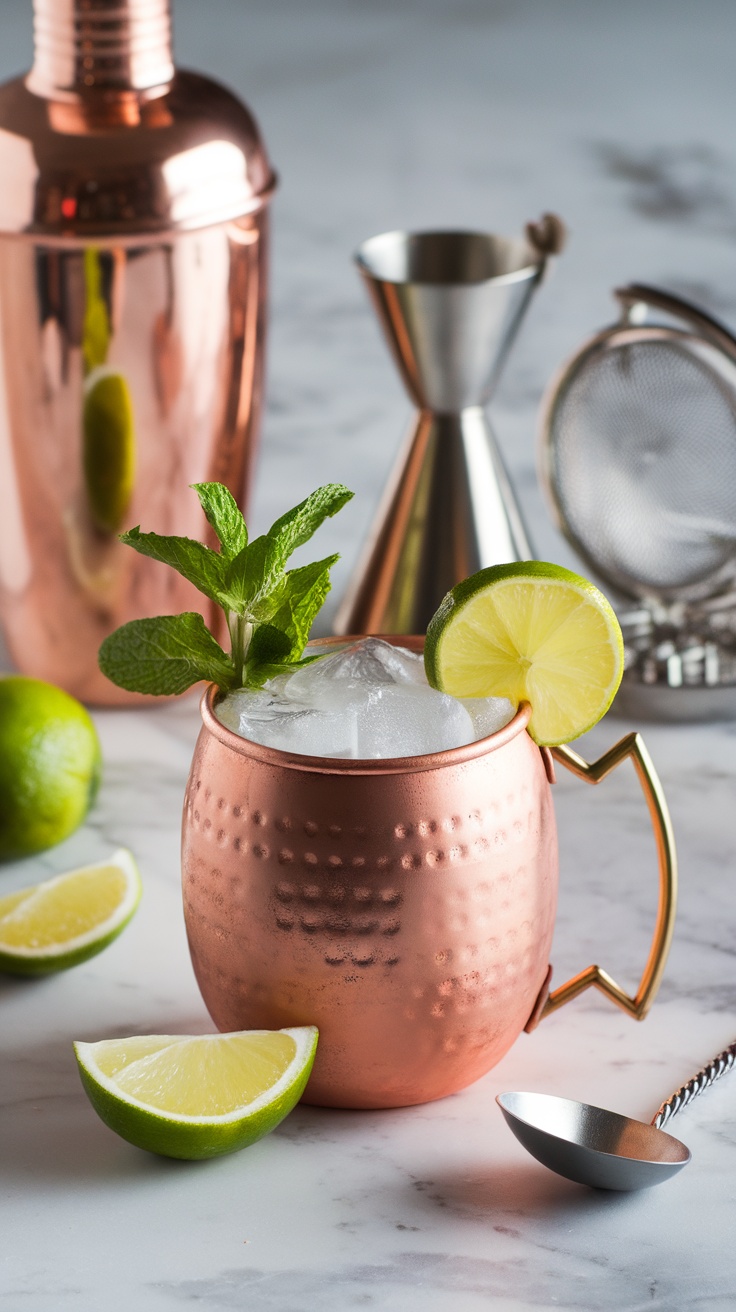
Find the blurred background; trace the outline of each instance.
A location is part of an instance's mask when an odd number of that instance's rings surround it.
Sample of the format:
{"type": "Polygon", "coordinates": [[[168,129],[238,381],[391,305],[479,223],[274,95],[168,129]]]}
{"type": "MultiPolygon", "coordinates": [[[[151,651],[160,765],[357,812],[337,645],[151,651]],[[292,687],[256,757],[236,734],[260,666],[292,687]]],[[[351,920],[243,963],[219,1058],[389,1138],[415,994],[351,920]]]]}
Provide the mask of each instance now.
{"type": "MultiPolygon", "coordinates": [[[[411,411],[350,258],[360,240],[389,228],[474,227],[514,234],[544,210],[556,210],[569,225],[571,241],[551,280],[535,300],[490,412],[540,556],[573,563],[542,505],[534,471],[534,434],[540,395],[552,372],[585,336],[613,320],[612,287],[631,280],[651,281],[691,298],[736,327],[736,85],[733,74],[736,9],[731,0],[615,0],[239,0],[174,0],[175,58],[223,81],[244,97],[258,118],[281,182],[275,201],[268,400],[251,524],[258,530],[320,482],[341,479],[358,491],[349,510],[321,530],[321,550],[343,552],[323,629],[329,621],[372,514],[411,411]]],[[[0,79],[31,65],[31,0],[1,0],[0,79]]]]}

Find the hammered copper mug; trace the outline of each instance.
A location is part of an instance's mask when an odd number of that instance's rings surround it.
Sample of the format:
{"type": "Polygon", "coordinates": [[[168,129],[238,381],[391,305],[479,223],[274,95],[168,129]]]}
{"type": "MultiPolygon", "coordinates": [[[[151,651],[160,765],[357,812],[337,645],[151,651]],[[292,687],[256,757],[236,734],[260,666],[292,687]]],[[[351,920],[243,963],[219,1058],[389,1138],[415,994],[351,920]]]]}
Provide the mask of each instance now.
{"type": "MultiPolygon", "coordinates": [[[[461,1089],[490,1070],[522,1032],[592,984],[636,1018],[643,1019],[658,989],[672,935],[676,893],[676,855],[665,799],[644,745],[637,734],[629,734],[592,766],[566,747],[540,750],[525,731],[531,710],[524,704],[506,727],[486,739],[436,754],[403,759],[357,761],[293,755],[244,740],[222,725],[213,713],[218,690],[211,686],[202,700],[203,721],[186,792],[183,825],[183,884],[185,919],[194,969],[206,1005],[220,1030],[318,1025],[321,1038],[304,1101],[325,1105],[360,1108],[394,1107],[434,1100],[461,1089]],[[599,966],[591,966],[550,994],[549,954],[556,912],[558,867],[556,827],[550,785],[554,778],[553,756],[580,777],[595,783],[631,755],[649,807],[659,855],[659,909],[648,961],[636,996],[630,997],[599,966]]],[[[421,639],[400,638],[400,643],[421,650],[421,639]]]]}

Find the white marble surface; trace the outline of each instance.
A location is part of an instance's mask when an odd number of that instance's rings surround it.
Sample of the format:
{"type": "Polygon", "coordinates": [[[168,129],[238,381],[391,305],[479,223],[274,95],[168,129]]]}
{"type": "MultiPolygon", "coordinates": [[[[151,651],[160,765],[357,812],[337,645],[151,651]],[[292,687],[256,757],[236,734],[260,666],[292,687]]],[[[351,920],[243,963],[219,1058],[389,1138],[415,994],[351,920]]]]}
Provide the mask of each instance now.
{"type": "MultiPolygon", "coordinates": [[[[681,857],[682,894],[675,942],[659,1000],[642,1026],[588,994],[520,1040],[499,1067],[470,1090],[429,1107],[377,1114],[298,1109],[271,1137],[240,1154],[204,1165],[159,1161],[128,1146],[100,1124],[79,1087],[71,1039],[210,1026],[188,963],[178,885],[178,828],[182,794],[198,719],[195,700],[147,712],[98,714],[107,768],[100,798],[84,830],[48,856],[0,870],[2,892],[125,843],[137,853],[145,881],[145,898],[131,927],[102,956],[56,979],[0,983],[0,1302],[7,1312],[164,1312],[193,1307],[271,1312],[340,1312],[361,1306],[395,1312],[474,1312],[481,1309],[721,1310],[734,1306],[733,1212],[736,1190],[736,1086],[725,1081],[683,1115],[677,1127],[694,1152],[693,1165],[662,1189],[632,1197],[597,1195],[557,1178],[523,1155],[492,1102],[497,1090],[527,1087],[584,1098],[648,1119],[662,1098],[736,1031],[735,727],[651,728],[646,735],[670,799],[681,857]]],[[[609,287],[636,277],[686,291],[736,322],[736,177],[732,58],[736,16],[731,0],[626,0],[592,5],[581,0],[233,0],[176,0],[179,58],[220,75],[254,102],[283,180],[277,203],[269,407],[254,519],[258,527],[321,480],[341,477],[360,491],[352,508],[323,530],[323,548],[343,548],[345,579],[409,412],[347,256],[361,238],[391,226],[469,225],[512,231],[541,209],[556,208],[571,223],[571,247],[531,313],[494,408],[499,432],[541,555],[571,560],[543,512],[533,473],[532,434],[539,393],[551,369],[587,333],[610,319],[609,287]]],[[[632,776],[623,770],[595,792],[566,779],[557,788],[564,876],[554,956],[557,980],[596,958],[633,987],[648,944],[655,899],[654,850],[632,776]]],[[[28,0],[3,0],[0,76],[29,62],[28,0]]],[[[611,742],[626,727],[611,719],[595,732],[589,754],[611,742]]]]}

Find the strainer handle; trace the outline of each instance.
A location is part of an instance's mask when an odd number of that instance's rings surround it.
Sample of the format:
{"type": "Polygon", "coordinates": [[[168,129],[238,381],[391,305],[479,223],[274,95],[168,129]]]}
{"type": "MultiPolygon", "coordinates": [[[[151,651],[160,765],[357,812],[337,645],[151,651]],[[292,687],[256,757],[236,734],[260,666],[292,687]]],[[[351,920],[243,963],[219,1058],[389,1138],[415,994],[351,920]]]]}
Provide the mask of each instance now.
{"type": "Polygon", "coordinates": [[[661,289],[644,284],[634,283],[615,289],[614,294],[619,301],[625,314],[630,315],[636,305],[641,305],[660,310],[684,321],[711,339],[723,350],[732,357],[736,351],[736,339],[727,327],[698,307],[689,302],[661,289]]]}
{"type": "Polygon", "coordinates": [[[660,781],[643,740],[638,733],[629,733],[595,762],[589,763],[567,746],[551,748],[553,757],[579,778],[590,784],[598,784],[625,759],[631,757],[648,806],[657,846],[659,873],[659,898],[656,924],[648,958],[636,995],[632,997],[599,965],[591,965],[550,993],[538,1014],[541,1020],[591,986],[596,987],[635,1019],[643,1020],[653,1002],[661,981],[673,935],[677,890],[677,862],[674,838],[668,808],[660,781]]]}

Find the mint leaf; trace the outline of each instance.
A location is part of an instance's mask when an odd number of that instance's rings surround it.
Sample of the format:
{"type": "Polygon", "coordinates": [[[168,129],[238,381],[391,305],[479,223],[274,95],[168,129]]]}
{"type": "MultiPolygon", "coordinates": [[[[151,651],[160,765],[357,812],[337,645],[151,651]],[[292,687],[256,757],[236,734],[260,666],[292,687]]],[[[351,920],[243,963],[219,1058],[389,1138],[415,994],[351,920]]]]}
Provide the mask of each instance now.
{"type": "Polygon", "coordinates": [[[191,485],[198,495],[202,508],[209,523],[216,533],[222,548],[222,554],[231,560],[248,545],[248,533],[243,515],[229,489],[220,483],[210,482],[191,485]]]}
{"type": "MultiPolygon", "coordinates": [[[[268,620],[274,612],[273,593],[282,586],[286,564],[293,551],[307,541],[326,518],[336,514],[354,494],[341,484],[330,484],[318,489],[295,508],[275,522],[266,534],[254,540],[231,561],[227,569],[226,586],[231,596],[238,597],[254,619],[268,620]]],[[[280,597],[275,600],[280,604],[280,597]]]]}
{"type": "Polygon", "coordinates": [[[171,566],[192,583],[202,593],[219,604],[227,607],[229,600],[226,585],[226,563],[219,554],[197,541],[186,537],[162,536],[155,533],[142,533],[137,526],[121,535],[120,540],[142,554],[171,566]]]}
{"type": "Polygon", "coordinates": [[[336,553],[324,559],[290,571],[286,575],[288,591],[287,599],[291,608],[293,621],[301,651],[308,639],[314,619],[321,608],[331,588],[329,572],[340,556],[336,553]]]}
{"type": "Polygon", "coordinates": [[[179,615],[140,619],[123,625],[105,639],[101,645],[98,658],[100,669],[114,683],[129,690],[157,695],[176,695],[201,680],[215,683],[222,689],[233,687],[236,681],[232,662],[206,627],[200,613],[188,612],[179,615]]]}
{"type": "Polygon", "coordinates": [[[269,530],[266,536],[276,540],[283,566],[294,551],[309,540],[326,518],[333,516],[355,495],[342,484],[328,484],[319,488],[296,507],[278,519],[269,530]]]}
{"type": "Polygon", "coordinates": [[[282,600],[278,608],[271,617],[271,623],[291,637],[290,659],[297,659],[301,654],[308,640],[313,621],[330,590],[329,570],[339,557],[335,554],[322,560],[290,571],[286,574],[282,600]]]}
{"type": "MultiPolygon", "coordinates": [[[[280,601],[267,622],[259,623],[254,630],[248,651],[244,674],[245,686],[260,687],[266,679],[298,664],[309,636],[313,620],[330,589],[329,569],[338,558],[336,554],[322,560],[288,572],[279,591],[280,601]]],[[[309,663],[317,657],[308,657],[304,663],[309,663]]]]}
{"type": "Polygon", "coordinates": [[[226,572],[226,585],[229,593],[254,617],[262,617],[257,607],[279,585],[284,573],[282,559],[276,543],[266,535],[254,540],[246,547],[228,564],[226,572]]]}
{"type": "Polygon", "coordinates": [[[250,674],[251,667],[255,668],[261,664],[282,664],[289,661],[292,648],[292,641],[289,635],[274,625],[266,623],[260,625],[255,629],[249,649],[247,667],[250,674]]]}
{"type": "Polygon", "coordinates": [[[223,691],[237,686],[260,687],[267,678],[317,658],[301,656],[315,616],[330,589],[329,571],[337,555],[286,572],[286,564],[292,552],[306,542],[325,519],[335,514],[354,494],[341,484],[325,485],[277,520],[268,532],[250,543],[244,519],[231,493],[220,483],[192,484],[222,549],[218,552],[187,537],[142,533],[138,526],[121,535],[121,540],[142,554],[171,566],[223,609],[230,636],[231,656],[225,654],[197,612],[133,621],[121,627],[102,643],[99,656],[100,669],[114,682],[130,690],[162,695],[177,694],[201,679],[212,681],[223,691]]]}
{"type": "Polygon", "coordinates": [[[243,687],[255,690],[262,688],[267,680],[313,663],[318,660],[323,658],[324,653],[318,653],[298,659],[279,662],[258,664],[248,668],[247,679],[243,687]]]}

